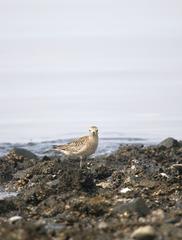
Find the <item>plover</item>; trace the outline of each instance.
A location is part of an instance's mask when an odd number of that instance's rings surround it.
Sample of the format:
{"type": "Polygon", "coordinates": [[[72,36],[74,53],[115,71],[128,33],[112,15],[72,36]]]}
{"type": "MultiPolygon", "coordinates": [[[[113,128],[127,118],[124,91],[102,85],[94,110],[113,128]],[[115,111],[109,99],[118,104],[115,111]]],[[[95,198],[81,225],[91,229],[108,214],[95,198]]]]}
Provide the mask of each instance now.
{"type": "Polygon", "coordinates": [[[64,154],[67,156],[71,157],[80,158],[80,168],[82,165],[82,160],[95,153],[98,146],[98,128],[95,126],[93,126],[89,128],[89,134],[88,136],[84,136],[74,140],[71,142],[67,144],[63,145],[54,146],[54,150],[55,150],[64,154]]]}

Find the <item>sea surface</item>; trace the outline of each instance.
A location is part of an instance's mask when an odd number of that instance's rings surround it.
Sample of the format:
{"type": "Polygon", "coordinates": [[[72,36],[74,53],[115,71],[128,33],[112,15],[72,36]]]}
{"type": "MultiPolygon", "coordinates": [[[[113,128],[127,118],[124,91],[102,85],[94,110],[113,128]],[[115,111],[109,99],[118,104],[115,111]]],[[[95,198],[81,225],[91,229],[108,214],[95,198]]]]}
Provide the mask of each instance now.
{"type": "MultiPolygon", "coordinates": [[[[69,138],[65,139],[61,139],[49,141],[36,142],[20,143],[2,143],[0,147],[0,156],[2,156],[6,154],[12,149],[16,147],[24,148],[31,151],[41,157],[45,155],[53,156],[58,154],[54,151],[53,150],[53,146],[55,145],[67,143],[72,140],[74,140],[72,138],[69,138]]],[[[122,144],[142,144],[147,145],[152,144],[156,144],[156,142],[154,139],[152,140],[141,138],[135,138],[115,137],[109,138],[100,138],[99,141],[99,145],[97,151],[95,155],[109,154],[116,150],[122,144]]]]}

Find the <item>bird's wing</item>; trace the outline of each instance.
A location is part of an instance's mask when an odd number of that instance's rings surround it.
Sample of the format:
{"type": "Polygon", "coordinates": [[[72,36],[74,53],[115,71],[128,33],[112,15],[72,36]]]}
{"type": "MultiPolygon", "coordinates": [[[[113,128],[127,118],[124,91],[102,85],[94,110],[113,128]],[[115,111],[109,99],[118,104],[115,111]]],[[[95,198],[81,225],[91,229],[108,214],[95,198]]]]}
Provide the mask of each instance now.
{"type": "Polygon", "coordinates": [[[87,145],[88,137],[89,136],[83,136],[83,137],[76,139],[71,142],[67,144],[61,145],[55,147],[55,150],[62,151],[60,150],[65,150],[65,151],[67,150],[76,151],[74,150],[79,151],[86,143],[87,145]]]}

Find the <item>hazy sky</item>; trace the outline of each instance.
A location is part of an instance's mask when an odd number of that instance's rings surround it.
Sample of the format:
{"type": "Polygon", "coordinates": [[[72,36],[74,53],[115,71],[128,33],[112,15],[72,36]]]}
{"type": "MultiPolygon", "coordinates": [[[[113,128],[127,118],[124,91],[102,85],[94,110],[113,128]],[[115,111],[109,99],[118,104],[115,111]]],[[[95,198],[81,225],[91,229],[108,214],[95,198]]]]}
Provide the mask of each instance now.
{"type": "Polygon", "coordinates": [[[0,141],[18,140],[42,137],[59,137],[64,132],[86,129],[91,123],[101,126],[101,132],[116,131],[132,135],[139,134],[167,136],[172,135],[177,137],[182,136],[182,103],[181,99],[182,85],[182,0],[176,0],[28,0],[0,0],[0,135],[0,141]]]}
{"type": "Polygon", "coordinates": [[[86,0],[31,0],[27,1],[21,0],[0,0],[0,72],[44,71],[68,71],[72,70],[81,71],[99,71],[112,69],[132,71],[134,70],[181,71],[182,59],[182,0],[86,0]]]}

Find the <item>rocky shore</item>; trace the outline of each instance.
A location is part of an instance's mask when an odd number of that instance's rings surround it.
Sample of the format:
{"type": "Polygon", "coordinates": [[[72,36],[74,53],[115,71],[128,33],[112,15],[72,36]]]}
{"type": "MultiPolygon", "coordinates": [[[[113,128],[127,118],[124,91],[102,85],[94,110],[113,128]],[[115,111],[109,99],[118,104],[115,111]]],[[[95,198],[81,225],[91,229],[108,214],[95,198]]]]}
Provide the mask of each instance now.
{"type": "Polygon", "coordinates": [[[19,193],[15,196],[11,196],[0,200],[0,239],[7,240],[27,240],[32,239],[69,240],[116,240],[123,239],[128,240],[137,239],[178,240],[182,240],[182,142],[170,138],[155,146],[131,145],[121,145],[118,150],[109,156],[106,155],[87,160],[82,168],[79,167],[79,161],[66,159],[62,157],[49,157],[45,156],[41,159],[32,153],[24,149],[15,148],[6,155],[0,159],[0,184],[6,191],[19,193]]]}

